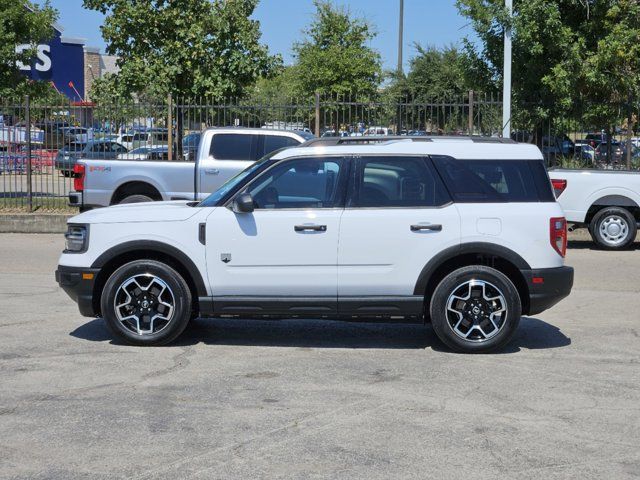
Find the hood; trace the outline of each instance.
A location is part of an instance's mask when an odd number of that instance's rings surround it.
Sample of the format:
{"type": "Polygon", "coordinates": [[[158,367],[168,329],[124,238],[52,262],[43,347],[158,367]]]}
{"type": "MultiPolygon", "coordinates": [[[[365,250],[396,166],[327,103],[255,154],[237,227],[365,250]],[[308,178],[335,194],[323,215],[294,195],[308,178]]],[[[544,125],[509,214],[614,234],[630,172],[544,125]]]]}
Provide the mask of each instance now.
{"type": "Polygon", "coordinates": [[[84,223],[88,224],[111,223],[154,222],[169,222],[182,221],[186,220],[199,212],[199,208],[188,206],[191,201],[185,200],[173,201],[138,203],[116,205],[108,207],[95,209],[75,216],[68,220],[69,223],[84,223]]]}

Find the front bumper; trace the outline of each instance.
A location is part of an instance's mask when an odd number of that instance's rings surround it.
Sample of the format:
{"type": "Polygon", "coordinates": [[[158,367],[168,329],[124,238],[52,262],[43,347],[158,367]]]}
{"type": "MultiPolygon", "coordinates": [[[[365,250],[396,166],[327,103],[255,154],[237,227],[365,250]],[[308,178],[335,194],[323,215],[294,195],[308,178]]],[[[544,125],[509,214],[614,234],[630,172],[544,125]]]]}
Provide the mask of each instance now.
{"type": "Polygon", "coordinates": [[[525,314],[532,315],[538,314],[550,308],[570,294],[573,285],[574,271],[572,267],[562,266],[564,267],[542,269],[522,270],[524,276],[529,290],[529,307],[525,314]]]}
{"type": "Polygon", "coordinates": [[[98,315],[97,309],[94,307],[93,296],[94,285],[100,269],[73,267],[59,265],[55,273],[55,277],[57,282],[60,286],[78,305],[80,313],[84,316],[90,317],[94,317],[98,315]]]}

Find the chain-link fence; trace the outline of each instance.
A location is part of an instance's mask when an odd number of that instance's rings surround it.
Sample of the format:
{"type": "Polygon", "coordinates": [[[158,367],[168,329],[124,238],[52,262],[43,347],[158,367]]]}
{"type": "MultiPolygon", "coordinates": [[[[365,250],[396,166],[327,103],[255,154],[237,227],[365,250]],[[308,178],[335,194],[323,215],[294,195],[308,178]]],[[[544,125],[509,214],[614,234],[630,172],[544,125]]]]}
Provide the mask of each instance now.
{"type": "MultiPolygon", "coordinates": [[[[467,135],[502,136],[502,100],[497,96],[470,92],[463,97],[448,99],[385,98],[381,95],[374,99],[345,96],[316,97],[308,99],[251,101],[246,99],[230,99],[219,101],[203,98],[176,99],[169,97],[162,101],[115,103],[103,106],[85,102],[57,105],[34,104],[26,98],[16,103],[0,102],[0,210],[57,211],[67,209],[67,194],[73,187],[74,165],[78,159],[185,161],[194,161],[201,130],[211,127],[248,127],[307,131],[318,136],[423,135],[467,135]]],[[[541,149],[549,167],[594,168],[639,168],[640,164],[640,139],[633,133],[639,114],[637,104],[620,109],[620,120],[603,126],[583,113],[570,116],[551,115],[538,105],[514,111],[511,137],[518,141],[534,143],[541,149]]]]}

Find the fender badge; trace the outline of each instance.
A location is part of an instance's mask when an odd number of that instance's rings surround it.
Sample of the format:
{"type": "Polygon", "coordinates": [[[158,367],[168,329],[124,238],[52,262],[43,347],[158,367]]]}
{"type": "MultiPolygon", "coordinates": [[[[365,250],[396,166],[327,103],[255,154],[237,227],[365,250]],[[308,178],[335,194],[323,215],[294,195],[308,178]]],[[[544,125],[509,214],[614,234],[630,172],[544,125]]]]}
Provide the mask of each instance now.
{"type": "Polygon", "coordinates": [[[230,262],[231,260],[231,254],[229,253],[222,253],[221,256],[221,261],[225,263],[225,264],[230,262]]]}

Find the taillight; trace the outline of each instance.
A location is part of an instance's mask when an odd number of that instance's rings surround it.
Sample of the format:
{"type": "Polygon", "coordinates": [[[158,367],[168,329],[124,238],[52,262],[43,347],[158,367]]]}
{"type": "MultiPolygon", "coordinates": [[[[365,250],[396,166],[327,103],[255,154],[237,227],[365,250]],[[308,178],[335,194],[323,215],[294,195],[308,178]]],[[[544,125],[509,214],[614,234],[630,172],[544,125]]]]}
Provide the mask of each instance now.
{"type": "Polygon", "coordinates": [[[75,164],[73,169],[74,177],[74,190],[80,192],[84,190],[85,165],[81,164],[75,164]]]}
{"type": "Polygon", "coordinates": [[[550,218],[550,241],[551,245],[560,256],[565,257],[567,246],[567,223],[565,217],[550,218]]]}
{"type": "Polygon", "coordinates": [[[563,193],[567,186],[567,180],[561,179],[552,179],[551,181],[554,191],[556,199],[557,198],[563,193]]]}

